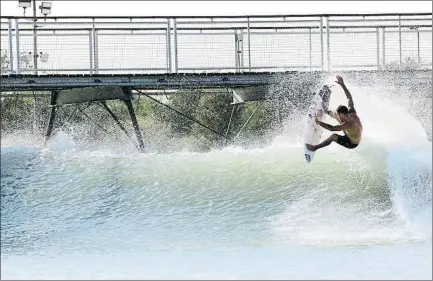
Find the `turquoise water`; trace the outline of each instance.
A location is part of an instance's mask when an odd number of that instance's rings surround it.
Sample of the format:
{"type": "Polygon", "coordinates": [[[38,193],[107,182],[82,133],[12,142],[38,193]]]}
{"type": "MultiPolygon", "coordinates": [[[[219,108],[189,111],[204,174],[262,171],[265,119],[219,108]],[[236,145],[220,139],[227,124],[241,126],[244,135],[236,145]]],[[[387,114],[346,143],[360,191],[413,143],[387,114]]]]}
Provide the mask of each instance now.
{"type": "MultiPolygon", "coordinates": [[[[22,140],[3,137],[1,155],[1,274],[4,279],[70,278],[189,279],[269,279],[274,278],[295,279],[371,279],[432,279],[431,207],[432,173],[431,144],[416,120],[395,106],[387,105],[388,118],[373,112],[365,118],[366,135],[364,143],[356,150],[346,150],[334,144],[317,153],[312,164],[305,164],[299,130],[293,129],[265,148],[249,149],[231,147],[206,153],[182,152],[170,154],[143,154],[105,150],[87,151],[76,146],[69,136],[59,133],[47,148],[22,140]],[[404,133],[411,135],[402,142],[397,137],[404,133]],[[393,128],[395,122],[404,127],[393,128]]],[[[371,99],[358,91],[359,112],[365,116],[371,105],[371,99]]]]}

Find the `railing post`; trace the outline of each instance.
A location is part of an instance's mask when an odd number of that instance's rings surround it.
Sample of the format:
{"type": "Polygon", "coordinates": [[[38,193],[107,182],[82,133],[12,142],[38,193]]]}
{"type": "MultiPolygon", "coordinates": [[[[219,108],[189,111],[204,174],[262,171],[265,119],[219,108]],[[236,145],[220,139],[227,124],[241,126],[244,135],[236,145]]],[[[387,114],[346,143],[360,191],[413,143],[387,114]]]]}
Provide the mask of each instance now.
{"type": "Polygon", "coordinates": [[[386,64],[386,38],[385,33],[386,35],[386,30],[383,26],[382,31],[382,67],[385,68],[386,64]]]}
{"type": "Polygon", "coordinates": [[[239,70],[239,64],[240,66],[239,59],[239,53],[238,34],[236,29],[235,28],[234,32],[235,54],[235,71],[238,72],[239,70]]]}
{"type": "Polygon", "coordinates": [[[244,68],[244,49],[243,45],[244,39],[244,33],[243,29],[240,30],[239,39],[239,49],[240,71],[243,72],[244,68]]]}
{"type": "Polygon", "coordinates": [[[94,69],[96,74],[100,73],[99,72],[99,65],[98,48],[98,35],[97,31],[95,27],[95,20],[93,17],[93,34],[94,38],[93,42],[94,52],[94,69]]]}
{"type": "Polygon", "coordinates": [[[309,66],[311,72],[312,69],[312,31],[310,27],[309,29],[309,66]]]}
{"type": "Polygon", "coordinates": [[[319,28],[320,34],[320,39],[321,55],[321,70],[324,70],[324,50],[323,27],[323,18],[321,15],[320,20],[320,30],[319,28]]]}
{"type": "Polygon", "coordinates": [[[248,16],[247,21],[247,28],[248,44],[248,63],[249,71],[251,71],[251,45],[250,28],[250,19],[248,16]]]}
{"type": "Polygon", "coordinates": [[[37,28],[36,9],[36,5],[34,0],[33,2],[34,19],[33,32],[34,38],[33,43],[33,47],[34,57],[33,55],[34,61],[34,74],[37,75],[38,73],[38,61],[37,40],[37,28]]]}
{"type": "Polygon", "coordinates": [[[376,37],[377,53],[377,69],[379,70],[381,69],[380,62],[380,41],[379,28],[376,28],[376,37]]]}
{"type": "Polygon", "coordinates": [[[166,46],[167,52],[167,57],[166,61],[167,65],[167,69],[168,73],[170,73],[172,72],[172,68],[171,51],[171,22],[170,24],[171,19],[169,17],[167,20],[167,42],[166,46]]]}
{"type": "Polygon", "coordinates": [[[417,28],[417,49],[418,63],[421,64],[420,46],[420,35],[419,28],[417,28]]]}
{"type": "Polygon", "coordinates": [[[402,41],[401,24],[401,15],[399,15],[398,17],[399,27],[398,25],[399,31],[399,53],[400,67],[402,63],[402,41]]]}
{"type": "Polygon", "coordinates": [[[175,73],[178,73],[178,51],[177,46],[178,48],[177,39],[177,20],[178,19],[174,18],[174,24],[173,28],[174,34],[174,65],[175,63],[174,67],[175,73]]]}
{"type": "Polygon", "coordinates": [[[330,17],[326,16],[326,23],[327,45],[327,69],[329,72],[331,68],[331,64],[330,43],[330,31],[329,22],[329,18],[330,17]]]}
{"type": "Polygon", "coordinates": [[[16,48],[16,53],[17,65],[17,69],[16,73],[19,74],[20,74],[21,70],[20,59],[20,52],[19,35],[19,19],[15,19],[15,24],[16,48]]]}
{"type": "Polygon", "coordinates": [[[9,61],[10,59],[9,65],[10,73],[13,73],[13,68],[14,70],[13,63],[13,48],[12,43],[13,45],[12,32],[12,19],[9,19],[8,22],[8,33],[9,39],[9,61]]]}
{"type": "Polygon", "coordinates": [[[89,30],[89,54],[90,70],[90,74],[93,74],[93,67],[94,63],[93,58],[93,34],[92,30],[89,30]]]}

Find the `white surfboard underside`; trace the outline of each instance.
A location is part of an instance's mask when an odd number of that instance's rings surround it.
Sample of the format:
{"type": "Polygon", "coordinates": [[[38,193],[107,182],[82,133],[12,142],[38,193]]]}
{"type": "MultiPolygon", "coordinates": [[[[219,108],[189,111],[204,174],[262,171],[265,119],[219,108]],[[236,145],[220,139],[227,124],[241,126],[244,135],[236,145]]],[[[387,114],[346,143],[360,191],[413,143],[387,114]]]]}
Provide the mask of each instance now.
{"type": "Polygon", "coordinates": [[[315,152],[311,151],[306,148],[305,144],[309,144],[316,145],[320,143],[322,134],[324,129],[315,123],[316,115],[320,121],[322,118],[325,113],[326,115],[325,111],[328,107],[331,93],[330,87],[328,85],[324,85],[317,94],[316,93],[311,102],[311,104],[307,113],[306,120],[304,128],[304,152],[305,160],[309,163],[313,160],[315,152]]]}

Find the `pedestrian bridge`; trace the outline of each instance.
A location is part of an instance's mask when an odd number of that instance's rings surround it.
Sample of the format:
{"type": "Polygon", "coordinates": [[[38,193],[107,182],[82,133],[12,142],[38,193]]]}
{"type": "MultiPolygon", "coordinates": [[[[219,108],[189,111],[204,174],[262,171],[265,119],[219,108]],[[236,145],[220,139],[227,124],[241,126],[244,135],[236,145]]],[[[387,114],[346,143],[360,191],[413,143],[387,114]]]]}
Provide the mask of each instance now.
{"type": "Polygon", "coordinates": [[[432,70],[432,14],[418,14],[282,15],[269,16],[155,17],[1,17],[1,90],[44,90],[96,86],[130,86],[149,89],[166,89],[183,87],[225,87],[265,85],[269,83],[271,74],[283,72],[294,73],[377,71],[406,69],[419,70],[432,70]]]}
{"type": "MultiPolygon", "coordinates": [[[[34,117],[38,107],[38,94],[51,94],[51,112],[46,134],[47,141],[53,130],[57,107],[73,103],[78,109],[80,103],[95,102],[103,106],[123,131],[131,136],[104,101],[112,99],[123,100],[128,110],[135,133],[139,151],[145,151],[145,146],[131,101],[136,94],[145,95],[159,103],[152,95],[186,92],[177,89],[192,88],[207,91],[225,91],[233,96],[233,110],[238,103],[264,99],[269,85],[278,84],[281,75],[304,86],[318,81],[325,75],[350,73],[351,78],[383,85],[390,81],[394,83],[431,83],[432,57],[432,14],[416,14],[288,15],[263,16],[197,17],[1,17],[1,97],[24,95],[31,90],[35,100],[34,117]]],[[[189,116],[184,116],[224,138],[228,137],[210,128],[189,116]]]]}

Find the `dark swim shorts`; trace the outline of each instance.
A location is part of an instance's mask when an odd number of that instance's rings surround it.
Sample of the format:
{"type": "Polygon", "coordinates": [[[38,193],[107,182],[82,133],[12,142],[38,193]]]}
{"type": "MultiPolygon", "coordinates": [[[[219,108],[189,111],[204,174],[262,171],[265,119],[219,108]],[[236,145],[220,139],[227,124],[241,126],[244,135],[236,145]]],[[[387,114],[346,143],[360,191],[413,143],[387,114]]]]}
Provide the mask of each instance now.
{"type": "Polygon", "coordinates": [[[348,136],[345,134],[344,136],[338,135],[338,138],[336,142],[342,146],[347,148],[350,149],[356,148],[359,145],[357,144],[352,143],[348,136]]]}

